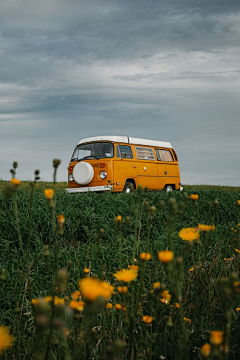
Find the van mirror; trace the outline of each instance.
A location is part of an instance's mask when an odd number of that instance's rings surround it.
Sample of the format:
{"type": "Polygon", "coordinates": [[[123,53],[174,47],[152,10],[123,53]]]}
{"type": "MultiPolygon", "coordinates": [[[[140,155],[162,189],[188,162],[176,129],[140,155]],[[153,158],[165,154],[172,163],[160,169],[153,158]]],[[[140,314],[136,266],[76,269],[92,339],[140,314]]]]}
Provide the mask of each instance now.
{"type": "Polygon", "coordinates": [[[121,153],[121,158],[126,158],[127,156],[127,154],[125,153],[121,153]]]}

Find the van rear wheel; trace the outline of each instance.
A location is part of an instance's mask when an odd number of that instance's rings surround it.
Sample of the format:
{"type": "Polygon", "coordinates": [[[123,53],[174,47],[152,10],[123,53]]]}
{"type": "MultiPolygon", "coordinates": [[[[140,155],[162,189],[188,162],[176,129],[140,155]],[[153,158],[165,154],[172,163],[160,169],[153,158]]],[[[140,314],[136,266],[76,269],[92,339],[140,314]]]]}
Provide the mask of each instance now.
{"type": "Polygon", "coordinates": [[[166,185],[164,189],[166,193],[167,192],[168,193],[173,191],[173,186],[171,185],[166,185]]]}
{"type": "Polygon", "coordinates": [[[132,182],[126,181],[123,191],[125,193],[130,193],[134,190],[134,186],[132,182]]]}

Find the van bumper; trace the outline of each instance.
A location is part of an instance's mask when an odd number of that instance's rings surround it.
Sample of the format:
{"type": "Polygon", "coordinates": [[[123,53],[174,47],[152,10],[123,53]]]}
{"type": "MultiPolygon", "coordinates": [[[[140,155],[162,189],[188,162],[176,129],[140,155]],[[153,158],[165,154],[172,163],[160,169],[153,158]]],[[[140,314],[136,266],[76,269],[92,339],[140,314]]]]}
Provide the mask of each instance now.
{"type": "Polygon", "coordinates": [[[112,190],[112,186],[110,185],[107,185],[103,186],[99,186],[89,187],[73,188],[68,188],[64,190],[68,193],[72,193],[87,192],[91,192],[106,191],[110,191],[112,190]]]}

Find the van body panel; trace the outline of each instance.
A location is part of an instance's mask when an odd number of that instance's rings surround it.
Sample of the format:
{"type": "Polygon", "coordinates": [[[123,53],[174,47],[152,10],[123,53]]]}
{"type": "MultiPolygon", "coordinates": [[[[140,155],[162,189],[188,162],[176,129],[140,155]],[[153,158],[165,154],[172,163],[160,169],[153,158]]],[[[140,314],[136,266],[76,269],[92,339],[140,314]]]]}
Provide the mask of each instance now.
{"type": "Polygon", "coordinates": [[[176,190],[182,189],[181,184],[179,166],[176,154],[170,143],[145,139],[131,138],[124,136],[100,136],[98,137],[93,137],[80,140],[76,148],[81,144],[88,144],[82,146],[89,148],[90,143],[99,142],[110,143],[114,145],[114,152],[113,157],[97,158],[91,159],[91,157],[78,160],[79,161],[70,161],[68,172],[68,183],[69,193],[74,192],[99,191],[105,187],[115,192],[123,191],[127,180],[134,183],[137,189],[140,184],[143,188],[147,187],[150,190],[161,190],[169,184],[176,190]],[[91,181],[86,185],[80,185],[75,182],[72,174],[74,166],[82,161],[87,162],[93,167],[94,175],[91,181]],[[108,173],[105,179],[100,179],[100,171],[108,173]],[[163,161],[164,158],[169,161],[163,161]]]}

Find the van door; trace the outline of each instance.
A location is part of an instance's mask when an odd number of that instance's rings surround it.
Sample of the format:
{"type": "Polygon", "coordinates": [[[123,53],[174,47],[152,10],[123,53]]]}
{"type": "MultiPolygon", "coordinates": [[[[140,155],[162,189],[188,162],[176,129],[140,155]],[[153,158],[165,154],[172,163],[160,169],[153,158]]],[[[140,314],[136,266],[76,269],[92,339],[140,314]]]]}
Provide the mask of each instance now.
{"type": "Polygon", "coordinates": [[[139,146],[135,146],[135,150],[137,159],[138,181],[138,184],[142,186],[143,188],[147,187],[150,190],[157,190],[158,188],[158,180],[157,165],[154,153],[152,148],[145,147],[139,146]]]}
{"type": "Polygon", "coordinates": [[[157,157],[158,162],[157,164],[157,168],[159,183],[159,189],[162,190],[167,184],[171,184],[175,185],[175,189],[178,189],[179,185],[179,173],[178,162],[174,161],[174,158],[172,152],[168,149],[155,149],[157,157]]]}
{"type": "Polygon", "coordinates": [[[114,190],[117,191],[121,191],[124,189],[125,183],[127,179],[131,179],[134,180],[134,181],[137,186],[137,172],[136,159],[134,159],[132,150],[131,146],[118,144],[117,146],[116,144],[117,155],[115,159],[114,160],[114,190]]]}

